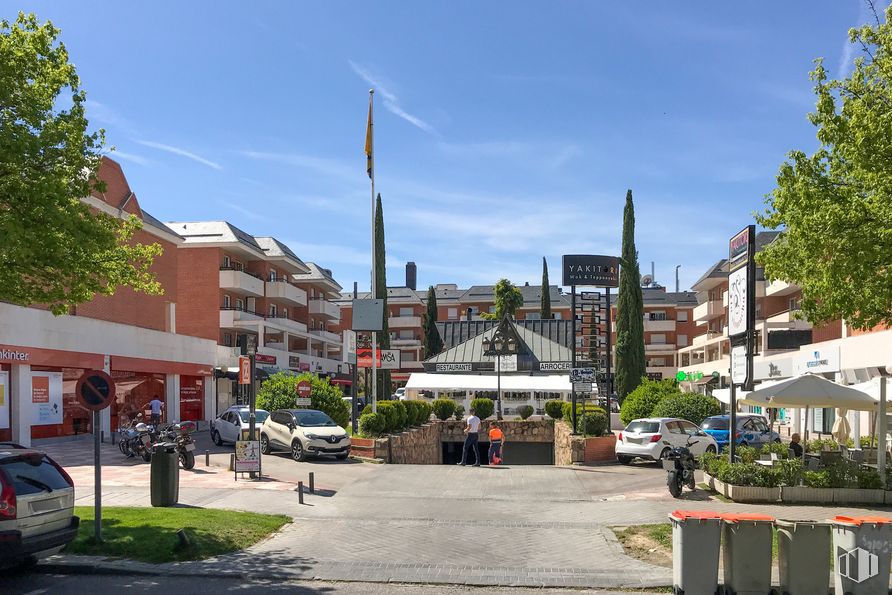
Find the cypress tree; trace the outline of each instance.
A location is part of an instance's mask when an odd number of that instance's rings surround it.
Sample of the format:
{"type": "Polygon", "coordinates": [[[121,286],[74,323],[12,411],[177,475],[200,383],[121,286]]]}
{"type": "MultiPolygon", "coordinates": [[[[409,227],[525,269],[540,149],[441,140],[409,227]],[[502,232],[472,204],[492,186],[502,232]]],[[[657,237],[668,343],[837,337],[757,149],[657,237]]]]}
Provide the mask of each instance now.
{"type": "MultiPolygon", "coordinates": [[[[390,349],[390,341],[388,320],[389,316],[387,298],[386,265],[385,237],[382,202],[380,192],[377,196],[375,216],[375,279],[374,298],[383,300],[383,325],[382,330],[378,335],[377,345],[379,349],[390,349]]],[[[389,370],[379,370],[377,380],[378,396],[389,399],[392,393],[391,375],[389,370]]]]}
{"type": "Polygon", "coordinates": [[[616,367],[614,388],[621,401],[640,384],[641,380],[646,374],[646,363],[644,349],[643,308],[643,298],[639,280],[640,276],[638,257],[634,237],[635,218],[632,191],[628,189],[624,214],[622,241],[621,272],[618,295],[616,329],[617,333],[616,354],[616,367]]]}
{"type": "Polygon", "coordinates": [[[427,296],[427,305],[423,323],[424,341],[424,358],[426,359],[435,355],[441,352],[443,348],[442,340],[437,330],[436,325],[438,317],[438,309],[435,291],[434,287],[430,285],[427,296]]]}
{"type": "Polygon", "coordinates": [[[550,295],[550,285],[548,275],[547,262],[545,257],[543,255],[543,269],[541,287],[540,319],[551,319],[552,317],[550,295]]]}

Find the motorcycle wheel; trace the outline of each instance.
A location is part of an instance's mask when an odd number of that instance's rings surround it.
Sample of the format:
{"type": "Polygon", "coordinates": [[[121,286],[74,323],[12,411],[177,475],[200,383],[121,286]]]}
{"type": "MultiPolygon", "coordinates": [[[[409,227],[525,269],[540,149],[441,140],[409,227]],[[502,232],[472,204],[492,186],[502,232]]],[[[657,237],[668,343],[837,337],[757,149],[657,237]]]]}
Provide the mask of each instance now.
{"type": "Polygon", "coordinates": [[[141,453],[141,456],[144,462],[150,462],[151,460],[151,453],[148,449],[144,449],[141,453]]]}
{"type": "Polygon", "coordinates": [[[676,470],[672,470],[667,473],[667,485],[671,495],[675,498],[680,498],[682,491],[682,485],[679,477],[676,470]]]}
{"type": "Polygon", "coordinates": [[[119,449],[125,456],[129,455],[129,446],[126,440],[127,439],[122,439],[118,442],[119,448],[119,449]]]}
{"type": "Polygon", "coordinates": [[[186,470],[191,470],[195,465],[195,458],[193,452],[186,452],[184,453],[180,453],[179,458],[181,466],[186,470]]]}

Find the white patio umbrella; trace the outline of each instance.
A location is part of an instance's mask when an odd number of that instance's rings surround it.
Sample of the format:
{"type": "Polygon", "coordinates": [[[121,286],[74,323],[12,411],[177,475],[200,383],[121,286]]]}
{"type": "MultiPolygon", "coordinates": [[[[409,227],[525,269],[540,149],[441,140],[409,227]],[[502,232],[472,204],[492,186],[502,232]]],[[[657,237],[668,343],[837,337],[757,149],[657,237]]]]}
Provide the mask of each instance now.
{"type": "MultiPolygon", "coordinates": [[[[743,401],[745,404],[767,407],[788,407],[805,408],[806,416],[804,432],[807,437],[808,427],[808,413],[810,407],[829,408],[840,408],[856,410],[876,410],[877,402],[869,395],[861,391],[829,381],[822,377],[811,374],[804,374],[765,388],[760,389],[747,394],[743,401]]],[[[879,402],[881,419],[885,417],[885,398],[879,402]]],[[[885,449],[885,436],[880,435],[880,448],[885,449]]]]}
{"type": "Polygon", "coordinates": [[[843,408],[836,408],[836,419],[834,422],[831,433],[839,444],[844,445],[850,436],[851,431],[851,427],[847,418],[847,409],[843,408]]]}

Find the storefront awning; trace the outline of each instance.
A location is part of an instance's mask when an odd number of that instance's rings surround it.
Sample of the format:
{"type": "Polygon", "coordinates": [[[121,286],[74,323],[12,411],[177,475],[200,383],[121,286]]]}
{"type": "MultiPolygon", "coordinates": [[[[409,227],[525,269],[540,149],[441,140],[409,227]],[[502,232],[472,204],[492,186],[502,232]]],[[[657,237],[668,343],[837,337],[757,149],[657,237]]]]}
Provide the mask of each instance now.
{"type": "MultiPolygon", "coordinates": [[[[418,373],[411,373],[406,385],[406,390],[488,390],[495,391],[498,387],[498,379],[496,375],[473,375],[418,373]]],[[[545,375],[535,376],[502,374],[501,379],[501,387],[503,391],[571,392],[571,387],[569,375],[545,375]]]]}

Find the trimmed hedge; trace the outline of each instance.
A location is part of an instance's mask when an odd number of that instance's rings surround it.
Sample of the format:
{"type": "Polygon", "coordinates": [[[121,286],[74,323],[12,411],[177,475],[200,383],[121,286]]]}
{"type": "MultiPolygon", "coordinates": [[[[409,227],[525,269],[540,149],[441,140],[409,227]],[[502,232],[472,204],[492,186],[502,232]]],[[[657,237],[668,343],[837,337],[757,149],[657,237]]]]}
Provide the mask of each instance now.
{"type": "Polygon", "coordinates": [[[717,399],[713,397],[697,393],[678,393],[668,395],[662,398],[654,408],[651,414],[654,417],[668,417],[685,419],[699,426],[705,418],[721,414],[721,408],[717,399]]]}
{"type": "Polygon", "coordinates": [[[597,437],[605,434],[609,426],[609,420],[605,412],[601,411],[590,411],[583,414],[581,422],[584,434],[597,437]]]}
{"type": "Polygon", "coordinates": [[[452,417],[455,412],[456,406],[454,400],[441,398],[433,401],[431,405],[435,416],[440,420],[444,421],[452,417]]]}
{"type": "Polygon", "coordinates": [[[674,380],[669,379],[658,381],[644,380],[637,388],[626,396],[621,405],[620,417],[624,425],[635,419],[652,417],[654,410],[661,400],[670,395],[682,394],[674,380]]]}
{"type": "Polygon", "coordinates": [[[492,399],[486,398],[477,398],[472,401],[470,407],[475,410],[475,414],[482,420],[492,416],[494,411],[494,403],[492,399]]]}
{"type": "Polygon", "coordinates": [[[525,420],[532,416],[535,411],[532,405],[522,405],[516,409],[517,412],[521,419],[525,420]]]}
{"type": "Polygon", "coordinates": [[[384,431],[386,424],[386,417],[380,413],[365,413],[360,416],[358,423],[359,431],[362,436],[372,438],[380,436],[384,431]]]}
{"type": "Polygon", "coordinates": [[[550,400],[545,403],[544,409],[547,415],[553,419],[558,420],[563,418],[563,408],[564,402],[560,400],[550,400]]]}

